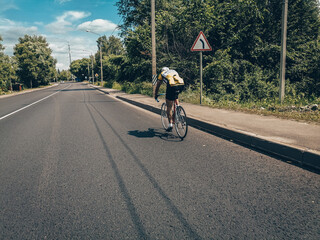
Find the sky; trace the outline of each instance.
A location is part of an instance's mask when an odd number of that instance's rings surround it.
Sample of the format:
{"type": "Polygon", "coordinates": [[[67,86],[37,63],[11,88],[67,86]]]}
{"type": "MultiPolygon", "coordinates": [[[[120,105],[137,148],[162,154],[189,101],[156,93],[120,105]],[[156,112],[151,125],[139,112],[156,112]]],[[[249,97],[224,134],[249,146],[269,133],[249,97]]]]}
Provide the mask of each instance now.
{"type": "Polygon", "coordinates": [[[117,27],[121,22],[121,18],[118,14],[117,8],[115,4],[118,0],[0,0],[0,34],[3,40],[2,43],[5,48],[4,53],[12,57],[14,46],[18,43],[18,39],[26,34],[31,35],[44,36],[47,40],[52,51],[52,55],[57,61],[57,69],[64,70],[68,69],[70,64],[68,45],[70,45],[71,61],[87,57],[92,53],[93,54],[98,50],[96,41],[100,35],[105,35],[108,37],[112,35],[118,36],[119,31],[117,27]],[[85,32],[88,30],[95,33],[85,32]]]}

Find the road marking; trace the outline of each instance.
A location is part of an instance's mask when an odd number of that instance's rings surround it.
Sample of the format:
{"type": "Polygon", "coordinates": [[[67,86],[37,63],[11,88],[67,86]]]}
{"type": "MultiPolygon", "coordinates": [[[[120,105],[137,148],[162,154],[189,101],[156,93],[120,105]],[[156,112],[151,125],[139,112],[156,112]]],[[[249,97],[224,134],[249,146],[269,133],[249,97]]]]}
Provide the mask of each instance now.
{"type": "Polygon", "coordinates": [[[24,107],[19,109],[4,116],[0,117],[0,121],[10,116],[23,110],[31,106],[44,100],[54,95],[67,88],[71,86],[71,83],[70,85],[52,94],[50,94],[50,95],[39,100],[24,107]]]}
{"type": "Polygon", "coordinates": [[[202,44],[202,49],[206,48],[205,47],[205,44],[203,40],[201,38],[200,40],[202,44]]]}

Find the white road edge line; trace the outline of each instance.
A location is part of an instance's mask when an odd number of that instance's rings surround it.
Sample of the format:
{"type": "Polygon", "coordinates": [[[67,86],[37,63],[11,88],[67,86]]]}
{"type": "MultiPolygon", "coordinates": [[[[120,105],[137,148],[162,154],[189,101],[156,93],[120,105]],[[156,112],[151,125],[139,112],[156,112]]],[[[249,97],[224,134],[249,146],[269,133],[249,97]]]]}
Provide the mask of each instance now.
{"type": "Polygon", "coordinates": [[[23,110],[31,106],[44,100],[54,95],[67,88],[71,86],[70,84],[68,87],[67,85],[67,87],[60,90],[50,95],[39,100],[24,107],[17,110],[6,115],[2,117],[0,117],[0,121],[10,116],[23,110]]]}

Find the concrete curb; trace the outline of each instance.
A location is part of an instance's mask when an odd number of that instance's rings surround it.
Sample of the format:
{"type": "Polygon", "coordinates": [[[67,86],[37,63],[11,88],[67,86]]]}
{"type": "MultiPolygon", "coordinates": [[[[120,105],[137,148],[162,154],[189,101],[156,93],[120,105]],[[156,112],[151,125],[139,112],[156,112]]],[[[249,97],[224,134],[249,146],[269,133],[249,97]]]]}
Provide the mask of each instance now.
{"type": "MultiPolygon", "coordinates": [[[[305,149],[293,146],[286,145],[282,143],[277,142],[264,139],[254,134],[246,133],[224,127],[217,124],[206,122],[202,120],[197,119],[193,117],[189,117],[187,112],[188,120],[188,124],[193,127],[229,140],[235,141],[251,148],[260,150],[267,153],[275,155],[283,159],[295,162],[302,166],[306,166],[320,170],[320,153],[315,151],[305,149]]],[[[155,113],[160,115],[160,109],[149,105],[119,96],[116,96],[116,98],[155,113]]],[[[110,94],[110,93],[96,87],[97,90],[110,94]]]]}
{"type": "MultiPolygon", "coordinates": [[[[314,168],[320,170],[320,155],[316,153],[295,147],[286,145],[280,143],[274,142],[255,136],[247,134],[210,123],[205,122],[188,116],[188,124],[193,127],[219,136],[228,139],[232,140],[253,148],[258,149],[263,151],[297,163],[303,165],[314,168]]],[[[160,109],[155,107],[134,101],[120,96],[116,96],[116,98],[155,113],[160,115],[160,109]]]]}

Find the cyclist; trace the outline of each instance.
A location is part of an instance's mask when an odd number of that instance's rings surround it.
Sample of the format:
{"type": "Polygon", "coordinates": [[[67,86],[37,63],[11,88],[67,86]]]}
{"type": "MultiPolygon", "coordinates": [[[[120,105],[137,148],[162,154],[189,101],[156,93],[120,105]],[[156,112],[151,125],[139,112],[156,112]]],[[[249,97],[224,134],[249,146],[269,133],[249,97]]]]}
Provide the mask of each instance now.
{"type": "Polygon", "coordinates": [[[158,81],[155,88],[155,91],[154,95],[155,99],[157,99],[159,95],[158,94],[159,89],[162,82],[166,83],[166,98],[167,110],[167,114],[169,125],[167,131],[172,131],[173,126],[174,122],[173,109],[174,101],[178,106],[179,104],[178,96],[181,91],[182,91],[184,84],[184,82],[182,78],[180,78],[178,73],[174,70],[170,69],[167,67],[163,67],[158,77],[158,81]]]}

